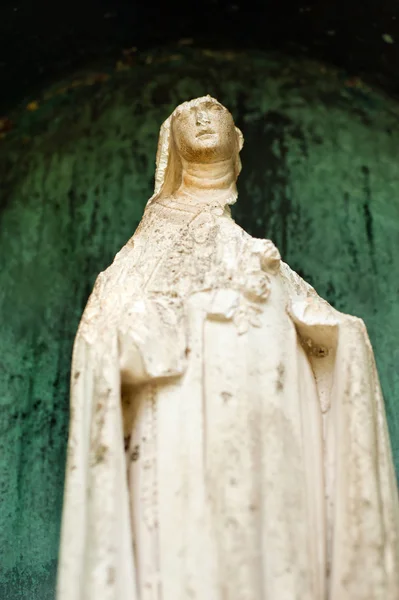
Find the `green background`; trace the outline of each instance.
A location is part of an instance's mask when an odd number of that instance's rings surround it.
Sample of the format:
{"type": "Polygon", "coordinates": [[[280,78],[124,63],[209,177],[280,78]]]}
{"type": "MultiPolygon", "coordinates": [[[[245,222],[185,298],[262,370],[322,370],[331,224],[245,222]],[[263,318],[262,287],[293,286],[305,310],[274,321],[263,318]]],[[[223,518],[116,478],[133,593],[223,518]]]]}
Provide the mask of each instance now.
{"type": "Polygon", "coordinates": [[[399,354],[397,341],[399,325],[399,174],[397,144],[399,129],[399,106],[362,82],[317,63],[274,55],[226,53],[181,49],[145,54],[97,78],[91,73],[80,73],[33,98],[39,105],[32,111],[21,105],[12,116],[14,127],[0,143],[0,537],[0,599],[53,600],[58,545],[68,421],[69,371],[72,345],[79,319],[97,274],[104,269],[135,230],[153,186],[156,145],[160,125],[178,103],[209,92],[230,109],[245,138],[235,220],[253,235],[273,239],[285,260],[338,309],[364,318],[374,347],[383,388],[397,470],[399,466],[399,354]]]}

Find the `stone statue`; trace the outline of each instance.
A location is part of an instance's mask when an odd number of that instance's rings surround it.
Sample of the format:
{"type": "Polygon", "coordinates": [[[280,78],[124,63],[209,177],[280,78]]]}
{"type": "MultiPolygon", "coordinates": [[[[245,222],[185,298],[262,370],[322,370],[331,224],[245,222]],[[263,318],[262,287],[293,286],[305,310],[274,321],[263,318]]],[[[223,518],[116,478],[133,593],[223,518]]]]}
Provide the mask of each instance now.
{"type": "Polygon", "coordinates": [[[229,206],[235,202],[243,138],[227,109],[209,96],[181,104],[162,125],[158,149],[155,190],[137,230],[106,271],[99,275],[81,321],[74,346],[71,382],[71,414],[57,600],[399,600],[399,528],[398,497],[383,402],[372,350],[363,321],[336,311],[282,261],[272,241],[252,238],[232,220],[229,206]]]}

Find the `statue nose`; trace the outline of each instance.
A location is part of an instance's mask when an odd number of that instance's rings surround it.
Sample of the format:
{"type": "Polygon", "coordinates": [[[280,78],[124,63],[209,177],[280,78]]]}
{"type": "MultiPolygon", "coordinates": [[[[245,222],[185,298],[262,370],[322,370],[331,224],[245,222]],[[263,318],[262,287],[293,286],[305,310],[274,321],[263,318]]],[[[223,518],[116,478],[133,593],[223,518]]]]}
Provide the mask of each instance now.
{"type": "Polygon", "coordinates": [[[197,120],[196,118],[197,125],[202,125],[211,123],[208,115],[207,112],[202,111],[198,111],[197,114],[197,120]]]}

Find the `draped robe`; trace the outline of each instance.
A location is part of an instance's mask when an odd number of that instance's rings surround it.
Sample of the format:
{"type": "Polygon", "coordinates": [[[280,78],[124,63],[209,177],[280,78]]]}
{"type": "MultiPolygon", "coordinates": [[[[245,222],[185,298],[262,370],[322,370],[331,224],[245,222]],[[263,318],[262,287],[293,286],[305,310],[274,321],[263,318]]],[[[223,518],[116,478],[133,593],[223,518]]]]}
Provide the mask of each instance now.
{"type": "Polygon", "coordinates": [[[398,498],[382,397],[370,342],[363,321],[336,311],[282,261],[272,241],[253,239],[232,220],[227,209],[214,205],[192,210],[170,199],[149,206],[138,229],[107,270],[99,276],[79,326],[74,348],[71,381],[71,413],[57,600],[399,600],[398,498]]]}

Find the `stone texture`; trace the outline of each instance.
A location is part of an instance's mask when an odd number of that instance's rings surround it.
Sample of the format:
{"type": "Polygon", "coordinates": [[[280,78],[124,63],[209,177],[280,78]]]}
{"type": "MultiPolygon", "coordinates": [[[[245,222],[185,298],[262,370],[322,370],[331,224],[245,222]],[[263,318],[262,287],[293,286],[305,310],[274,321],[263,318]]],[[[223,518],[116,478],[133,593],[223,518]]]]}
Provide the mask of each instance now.
{"type": "Polygon", "coordinates": [[[149,53],[131,67],[94,82],[81,73],[73,81],[61,82],[38,100],[38,110],[17,112],[10,116],[15,125],[0,144],[0,254],[3,258],[0,285],[0,309],[3,319],[0,340],[0,496],[1,598],[53,599],[68,420],[68,381],[72,343],[79,319],[96,276],[133,233],[152,190],[156,144],[160,123],[181,100],[209,93],[228,106],[244,134],[243,169],[239,182],[239,200],[234,212],[236,220],[254,236],[271,238],[281,250],[282,257],[338,309],[361,317],[365,320],[375,351],[382,382],[396,463],[399,469],[399,389],[397,331],[399,319],[398,293],[399,183],[395,139],[399,132],[399,110],[395,103],[357,80],[346,78],[318,64],[272,56],[179,50],[177,54],[149,53]]]}

